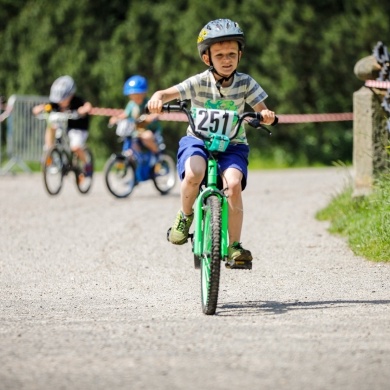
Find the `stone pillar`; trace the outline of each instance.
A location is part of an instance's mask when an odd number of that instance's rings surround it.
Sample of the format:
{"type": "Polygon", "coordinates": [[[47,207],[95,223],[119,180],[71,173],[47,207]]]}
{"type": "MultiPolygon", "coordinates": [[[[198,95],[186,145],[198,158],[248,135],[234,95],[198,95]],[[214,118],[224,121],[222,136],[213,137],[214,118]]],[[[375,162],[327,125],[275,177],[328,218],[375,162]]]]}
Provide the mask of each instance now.
{"type": "Polygon", "coordinates": [[[353,157],[354,179],[354,196],[365,196],[371,192],[375,176],[385,168],[389,167],[389,156],[386,151],[386,146],[388,145],[389,135],[386,129],[386,121],[385,114],[381,105],[385,92],[382,90],[373,90],[363,87],[353,94],[353,157]]]}

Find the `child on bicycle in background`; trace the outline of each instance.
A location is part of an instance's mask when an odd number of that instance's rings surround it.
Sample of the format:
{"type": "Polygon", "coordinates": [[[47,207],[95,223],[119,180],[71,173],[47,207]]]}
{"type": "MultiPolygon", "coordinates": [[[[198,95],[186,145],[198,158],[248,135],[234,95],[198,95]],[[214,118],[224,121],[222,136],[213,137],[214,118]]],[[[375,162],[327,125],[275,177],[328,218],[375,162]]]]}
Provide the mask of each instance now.
{"type": "MultiPolygon", "coordinates": [[[[83,150],[89,133],[89,114],[92,108],[91,103],[76,95],[76,85],[72,77],[67,75],[57,78],[53,83],[50,90],[49,99],[52,111],[58,112],[75,111],[81,116],[77,119],[69,119],[67,131],[71,150],[79,157],[81,161],[86,162],[86,158],[83,150]]],[[[48,125],[46,129],[44,151],[48,150],[54,143],[56,129],[48,121],[48,125]]],[[[36,105],[32,110],[35,116],[45,110],[45,104],[36,105]]]]}
{"type": "MultiPolygon", "coordinates": [[[[245,103],[251,106],[253,110],[262,114],[264,124],[272,124],[275,119],[275,113],[267,109],[264,101],[268,95],[253,78],[248,75],[236,71],[244,49],[245,41],[243,32],[237,23],[228,19],[217,19],[209,22],[200,32],[197,42],[198,51],[201,59],[208,66],[208,70],[193,76],[178,84],[167,89],[158,91],[154,93],[148,103],[148,108],[151,113],[160,113],[163,104],[174,99],[185,100],[191,100],[192,107],[203,108],[216,108],[236,111],[240,114],[244,112],[245,103]]],[[[229,212],[228,230],[229,238],[229,262],[252,262],[252,256],[250,251],[243,248],[240,241],[243,221],[243,209],[242,192],[245,188],[247,181],[247,171],[249,148],[243,125],[237,136],[228,147],[225,152],[219,154],[218,161],[224,187],[228,196],[229,212]]],[[[188,127],[187,134],[180,140],[178,154],[178,170],[181,181],[181,206],[169,236],[170,243],[181,245],[187,242],[190,227],[193,220],[193,205],[197,196],[206,171],[207,152],[204,147],[203,141],[194,136],[188,127]]],[[[230,268],[242,268],[234,265],[230,268]]]]}
{"type": "MultiPolygon", "coordinates": [[[[122,113],[109,119],[109,124],[112,125],[122,120],[127,120],[137,128],[137,135],[141,141],[142,145],[155,154],[159,154],[159,143],[162,137],[161,132],[162,131],[160,123],[156,120],[157,116],[153,115],[146,116],[141,114],[143,114],[148,100],[146,96],[148,89],[148,84],[146,79],[139,75],[135,75],[126,80],[123,87],[123,94],[128,97],[129,101],[122,113]]],[[[123,147],[124,152],[129,149],[131,140],[125,137],[123,147]]]]}

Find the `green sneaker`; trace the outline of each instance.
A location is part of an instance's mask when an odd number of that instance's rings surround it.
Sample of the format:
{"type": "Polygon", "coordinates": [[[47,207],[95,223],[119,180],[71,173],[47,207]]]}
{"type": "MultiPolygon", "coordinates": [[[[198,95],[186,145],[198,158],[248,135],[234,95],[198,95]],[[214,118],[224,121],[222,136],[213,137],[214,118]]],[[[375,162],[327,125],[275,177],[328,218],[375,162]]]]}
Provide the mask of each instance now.
{"type": "Polygon", "coordinates": [[[228,259],[225,265],[226,268],[235,269],[252,269],[252,261],[253,257],[250,251],[243,248],[240,242],[233,242],[228,248],[228,259]]]}
{"type": "Polygon", "coordinates": [[[187,242],[189,233],[189,230],[194,218],[194,214],[189,216],[185,216],[180,210],[177,214],[176,219],[172,228],[170,228],[168,236],[168,240],[172,243],[177,245],[181,245],[187,242]]]}

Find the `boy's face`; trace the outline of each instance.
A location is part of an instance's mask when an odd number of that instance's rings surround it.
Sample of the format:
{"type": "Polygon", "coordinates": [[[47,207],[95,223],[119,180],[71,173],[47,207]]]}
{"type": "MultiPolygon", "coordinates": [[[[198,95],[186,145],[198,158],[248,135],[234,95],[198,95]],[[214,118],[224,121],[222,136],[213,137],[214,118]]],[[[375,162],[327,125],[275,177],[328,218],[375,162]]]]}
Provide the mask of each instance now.
{"type": "Polygon", "coordinates": [[[145,93],[139,93],[135,94],[131,94],[129,95],[129,99],[135,102],[136,104],[141,105],[143,102],[146,95],[145,93]]]}
{"type": "Polygon", "coordinates": [[[239,49],[239,44],[235,41],[225,41],[211,45],[210,49],[211,61],[207,53],[202,56],[204,62],[209,66],[211,65],[211,62],[218,73],[223,76],[229,77],[236,69],[242,53],[239,49]]]}
{"type": "Polygon", "coordinates": [[[59,102],[58,105],[62,108],[68,108],[73,97],[73,94],[71,95],[65,99],[59,102]]]}

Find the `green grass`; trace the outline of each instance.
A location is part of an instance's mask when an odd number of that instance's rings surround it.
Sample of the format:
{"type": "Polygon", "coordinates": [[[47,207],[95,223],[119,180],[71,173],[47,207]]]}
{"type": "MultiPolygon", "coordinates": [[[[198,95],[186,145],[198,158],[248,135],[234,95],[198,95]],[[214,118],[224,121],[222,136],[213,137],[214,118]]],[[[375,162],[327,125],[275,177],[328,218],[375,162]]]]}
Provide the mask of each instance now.
{"type": "Polygon", "coordinates": [[[294,155],[293,157],[290,155],[285,153],[283,149],[279,148],[273,148],[275,149],[269,150],[265,153],[262,150],[254,149],[250,151],[249,160],[249,170],[268,169],[276,169],[295,168],[310,167],[317,167],[326,166],[326,164],[319,162],[309,162],[304,155],[294,155]]]}
{"type": "Polygon", "coordinates": [[[383,175],[376,183],[372,194],[365,197],[353,197],[353,191],[352,187],[347,187],[340,193],[334,197],[328,206],[318,212],[316,216],[318,220],[326,220],[330,221],[330,232],[346,237],[349,245],[353,252],[357,255],[362,256],[371,261],[384,262],[390,262],[390,175],[383,175]]]}

